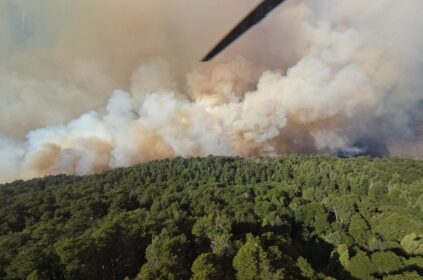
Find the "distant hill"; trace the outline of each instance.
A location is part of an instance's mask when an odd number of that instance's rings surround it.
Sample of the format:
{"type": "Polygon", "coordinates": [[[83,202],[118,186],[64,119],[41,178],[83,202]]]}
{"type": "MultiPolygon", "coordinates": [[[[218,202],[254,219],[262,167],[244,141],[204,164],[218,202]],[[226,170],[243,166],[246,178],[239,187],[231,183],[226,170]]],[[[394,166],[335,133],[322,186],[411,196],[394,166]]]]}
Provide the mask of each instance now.
{"type": "Polygon", "coordinates": [[[156,161],[128,168],[118,169],[96,175],[79,177],[61,175],[0,185],[0,279],[192,279],[367,279],[423,279],[423,161],[361,157],[348,159],[319,156],[289,155],[282,157],[249,159],[220,157],[213,157],[156,161]]]}

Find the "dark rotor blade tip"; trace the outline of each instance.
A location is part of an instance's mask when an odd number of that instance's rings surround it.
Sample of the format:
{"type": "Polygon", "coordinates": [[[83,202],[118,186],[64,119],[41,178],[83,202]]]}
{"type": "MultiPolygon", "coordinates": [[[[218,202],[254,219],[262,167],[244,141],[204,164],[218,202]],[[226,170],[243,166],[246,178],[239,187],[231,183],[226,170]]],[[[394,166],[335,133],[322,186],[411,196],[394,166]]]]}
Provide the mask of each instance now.
{"type": "Polygon", "coordinates": [[[226,48],[253,26],[258,23],[263,19],[273,10],[283,2],[286,0],[264,0],[251,12],[220,41],[201,61],[206,62],[210,60],[226,48]]]}

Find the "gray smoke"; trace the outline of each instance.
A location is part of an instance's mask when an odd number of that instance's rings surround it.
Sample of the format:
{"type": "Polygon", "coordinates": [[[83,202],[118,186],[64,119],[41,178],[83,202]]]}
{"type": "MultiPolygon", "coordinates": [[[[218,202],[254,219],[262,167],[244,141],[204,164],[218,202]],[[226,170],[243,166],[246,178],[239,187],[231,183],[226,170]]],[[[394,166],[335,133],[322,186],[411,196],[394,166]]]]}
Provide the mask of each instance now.
{"type": "Polygon", "coordinates": [[[423,19],[418,13],[423,7],[423,1],[365,0],[290,0],[212,63],[199,65],[198,59],[259,1],[244,0],[232,1],[181,0],[105,1],[69,1],[37,0],[29,4],[22,1],[0,0],[0,152],[0,181],[62,173],[82,175],[150,160],[179,156],[232,155],[248,156],[275,155],[290,152],[312,152],[336,154],[341,150],[367,149],[376,154],[418,157],[423,154],[421,137],[423,88],[423,35],[419,31],[423,26],[423,19]]]}

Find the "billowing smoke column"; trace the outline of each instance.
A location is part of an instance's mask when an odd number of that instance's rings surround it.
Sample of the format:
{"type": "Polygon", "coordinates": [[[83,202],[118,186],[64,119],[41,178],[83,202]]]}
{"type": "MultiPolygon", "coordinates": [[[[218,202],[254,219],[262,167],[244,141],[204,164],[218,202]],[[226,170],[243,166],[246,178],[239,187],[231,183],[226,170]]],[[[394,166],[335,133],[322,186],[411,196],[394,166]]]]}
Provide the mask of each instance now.
{"type": "Polygon", "coordinates": [[[391,0],[290,0],[211,64],[200,64],[196,62],[215,42],[259,1],[190,0],[94,1],[39,0],[29,4],[22,1],[0,0],[0,181],[62,173],[82,175],[151,160],[181,156],[229,155],[250,156],[274,155],[295,152],[335,154],[341,151],[364,149],[379,155],[416,156],[423,155],[421,136],[423,101],[423,32],[423,18],[418,14],[423,8],[422,0],[395,1],[391,0]]]}

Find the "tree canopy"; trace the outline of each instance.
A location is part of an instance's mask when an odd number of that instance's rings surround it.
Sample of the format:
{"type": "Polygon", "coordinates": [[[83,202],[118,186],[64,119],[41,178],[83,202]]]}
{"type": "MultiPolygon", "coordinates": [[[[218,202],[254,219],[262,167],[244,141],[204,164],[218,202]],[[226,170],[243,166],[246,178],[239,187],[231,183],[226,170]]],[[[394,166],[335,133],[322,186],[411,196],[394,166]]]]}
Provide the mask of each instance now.
{"type": "Polygon", "coordinates": [[[27,279],[142,279],[252,279],[422,279],[423,272],[423,161],[361,157],[349,159],[309,155],[287,155],[282,157],[256,158],[207,157],[186,159],[162,160],[83,177],[60,175],[0,185],[0,279],[10,280],[27,279]]]}

